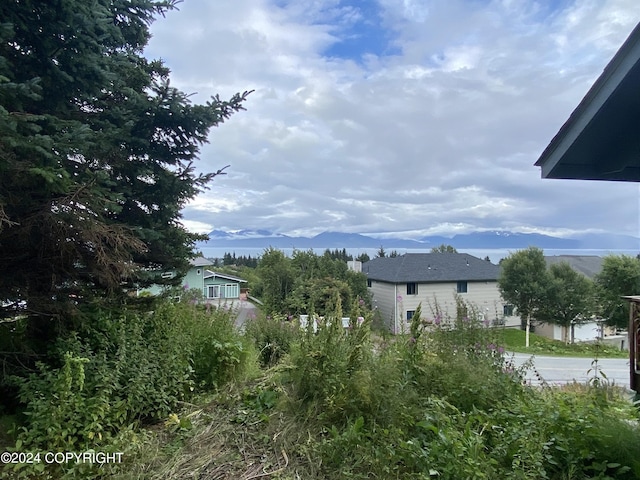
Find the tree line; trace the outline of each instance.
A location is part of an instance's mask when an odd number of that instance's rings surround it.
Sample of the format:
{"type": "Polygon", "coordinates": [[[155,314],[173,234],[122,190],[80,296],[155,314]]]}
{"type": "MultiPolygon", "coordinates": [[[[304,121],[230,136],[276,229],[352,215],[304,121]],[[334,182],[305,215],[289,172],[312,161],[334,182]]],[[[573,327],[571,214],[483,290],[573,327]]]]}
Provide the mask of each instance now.
{"type": "MultiPolygon", "coordinates": [[[[259,256],[253,257],[250,255],[246,256],[242,255],[237,257],[235,252],[225,252],[222,259],[214,259],[214,266],[224,265],[225,266],[243,266],[251,268],[257,268],[260,258],[259,256]]],[[[345,262],[354,260],[354,255],[347,253],[346,248],[337,249],[325,249],[325,250],[322,256],[326,256],[332,259],[339,260],[345,262]]],[[[364,263],[370,260],[370,256],[365,252],[355,257],[355,260],[364,263]]]]}

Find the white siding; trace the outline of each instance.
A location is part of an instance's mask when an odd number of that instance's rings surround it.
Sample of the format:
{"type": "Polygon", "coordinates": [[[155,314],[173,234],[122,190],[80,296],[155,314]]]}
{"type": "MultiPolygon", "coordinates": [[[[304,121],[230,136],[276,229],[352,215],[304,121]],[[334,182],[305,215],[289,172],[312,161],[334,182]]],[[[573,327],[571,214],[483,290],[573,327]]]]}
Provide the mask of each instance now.
{"type": "Polygon", "coordinates": [[[383,322],[393,331],[394,331],[395,313],[396,285],[389,283],[372,280],[369,290],[372,294],[373,298],[372,299],[373,307],[378,311],[383,322]]]}
{"type": "Polygon", "coordinates": [[[589,323],[579,324],[574,326],[574,332],[573,330],[574,339],[573,337],[574,342],[589,341],[593,341],[599,338],[602,338],[602,330],[600,326],[597,322],[587,322],[589,323]]]}
{"type": "MultiPolygon", "coordinates": [[[[456,316],[456,302],[457,282],[443,283],[418,283],[416,295],[407,295],[407,288],[406,283],[394,284],[372,281],[370,290],[373,295],[374,306],[378,307],[383,320],[388,323],[392,331],[399,333],[407,329],[406,312],[416,309],[421,302],[422,306],[422,318],[435,319],[437,308],[440,312],[443,322],[456,316]]],[[[505,303],[502,299],[496,281],[467,281],[467,292],[458,294],[463,300],[474,307],[488,320],[492,322],[503,318],[503,307],[505,303]]]]}

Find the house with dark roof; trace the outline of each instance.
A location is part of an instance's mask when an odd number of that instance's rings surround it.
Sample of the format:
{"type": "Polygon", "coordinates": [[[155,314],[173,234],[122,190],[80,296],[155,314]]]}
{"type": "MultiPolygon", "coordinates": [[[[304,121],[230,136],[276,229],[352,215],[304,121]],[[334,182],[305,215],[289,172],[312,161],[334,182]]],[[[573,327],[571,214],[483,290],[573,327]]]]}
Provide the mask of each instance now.
{"type": "Polygon", "coordinates": [[[366,276],[374,306],[394,334],[405,331],[418,305],[422,304],[423,316],[427,319],[434,319],[439,315],[443,321],[455,317],[457,296],[475,308],[487,320],[493,323],[503,323],[506,316],[509,322],[518,321],[513,315],[513,308],[502,300],[497,283],[501,268],[488,261],[463,253],[408,253],[400,256],[376,258],[363,264],[362,271],[366,276]]]}
{"type": "Polygon", "coordinates": [[[592,255],[555,255],[553,256],[545,256],[544,258],[548,268],[553,264],[566,263],[574,270],[592,280],[593,278],[602,271],[603,257],[592,255]]]}

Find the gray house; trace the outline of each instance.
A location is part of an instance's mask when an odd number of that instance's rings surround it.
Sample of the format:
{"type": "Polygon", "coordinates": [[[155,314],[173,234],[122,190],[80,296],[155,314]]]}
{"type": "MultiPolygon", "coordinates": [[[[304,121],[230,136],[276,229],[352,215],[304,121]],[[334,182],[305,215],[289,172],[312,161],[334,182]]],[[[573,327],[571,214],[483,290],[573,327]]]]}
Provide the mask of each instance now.
{"type": "Polygon", "coordinates": [[[373,304],[394,334],[405,331],[417,307],[421,302],[423,317],[434,320],[438,315],[443,321],[456,315],[456,295],[474,306],[489,322],[496,323],[517,320],[513,315],[513,307],[503,302],[497,284],[500,268],[488,261],[464,253],[408,253],[400,256],[377,258],[363,264],[362,272],[367,276],[368,287],[373,299],[373,304]]]}
{"type": "Polygon", "coordinates": [[[566,263],[574,270],[592,280],[602,271],[603,258],[595,255],[556,255],[554,256],[545,256],[544,259],[548,267],[554,264],[566,263]]]}

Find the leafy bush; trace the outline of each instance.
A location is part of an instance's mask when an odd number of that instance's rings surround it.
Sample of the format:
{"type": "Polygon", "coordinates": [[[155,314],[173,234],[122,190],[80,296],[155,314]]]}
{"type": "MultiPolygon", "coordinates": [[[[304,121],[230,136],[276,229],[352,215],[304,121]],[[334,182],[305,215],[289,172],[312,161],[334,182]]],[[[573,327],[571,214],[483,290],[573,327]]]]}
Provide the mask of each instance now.
{"type": "MultiPolygon", "coordinates": [[[[339,479],[347,478],[466,479],[498,478],[524,480],[640,479],[638,414],[627,399],[604,380],[560,389],[525,387],[520,373],[505,361],[496,341],[495,330],[488,328],[466,304],[450,322],[423,319],[417,310],[406,336],[371,338],[369,316],[362,324],[355,318],[346,330],[340,323],[340,298],[333,299],[334,318],[320,322],[317,334],[310,328],[286,338],[291,354],[281,356],[278,368],[267,370],[261,380],[218,392],[214,419],[202,428],[201,446],[185,439],[198,437],[198,426],[187,416],[170,415],[170,423],[188,454],[170,447],[184,477],[224,457],[229,479],[265,474],[286,478],[339,479]],[[202,455],[193,455],[196,448],[202,448],[202,455]]],[[[287,322],[272,321],[247,326],[262,334],[289,335],[287,322]]],[[[161,478],[177,478],[176,470],[170,467],[161,478]]],[[[220,331],[227,332],[228,323],[215,323],[220,331]]],[[[212,413],[214,404],[209,404],[205,410],[212,413]]]]}
{"type": "Polygon", "coordinates": [[[317,412],[318,417],[329,424],[336,422],[343,423],[345,418],[360,416],[363,411],[371,412],[372,405],[372,372],[369,366],[372,359],[372,349],[369,332],[370,319],[360,321],[353,317],[349,329],[343,329],[340,315],[324,320],[318,318],[318,332],[314,333],[310,323],[306,332],[292,351],[290,368],[288,372],[288,377],[294,391],[294,397],[304,406],[317,412]]]}
{"type": "Polygon", "coordinates": [[[317,334],[308,332],[293,352],[288,377],[297,414],[304,411],[307,429],[319,432],[310,446],[311,454],[323,466],[322,475],[326,478],[406,478],[424,479],[497,478],[519,479],[638,478],[638,462],[636,456],[640,446],[640,431],[628,401],[616,401],[604,386],[584,386],[588,390],[579,394],[547,389],[540,391],[523,386],[521,374],[506,362],[496,340],[495,331],[487,327],[469,306],[462,305],[456,318],[450,321],[430,322],[420,318],[420,308],[416,311],[407,336],[400,336],[372,345],[367,329],[344,331],[333,323],[322,325],[317,334]]]}
{"type": "Polygon", "coordinates": [[[200,389],[214,389],[242,375],[252,363],[254,352],[250,340],[239,335],[234,326],[233,311],[223,309],[213,310],[205,306],[205,312],[198,315],[192,315],[189,327],[191,333],[190,354],[194,372],[194,378],[200,389]]]}
{"type": "Polygon", "coordinates": [[[291,351],[291,347],[295,340],[299,338],[301,333],[296,321],[282,315],[270,316],[261,315],[248,321],[245,328],[246,335],[253,340],[254,344],[257,349],[261,366],[266,367],[270,367],[276,365],[283,357],[291,351]]]}
{"type": "MultiPolygon", "coordinates": [[[[156,311],[143,313],[127,311],[96,314],[78,331],[61,338],[52,346],[52,362],[37,364],[37,371],[23,377],[15,376],[11,381],[17,386],[25,420],[18,431],[16,448],[26,450],[59,451],[85,451],[91,449],[122,451],[127,445],[117,444],[123,434],[143,422],[160,420],[176,409],[177,404],[198,389],[205,390],[217,387],[241,374],[252,360],[252,348],[235,332],[230,312],[219,310],[208,311],[195,304],[158,303],[156,311]]],[[[32,467],[20,471],[28,477],[39,472],[32,467]]]]}

